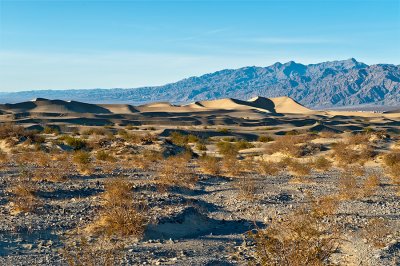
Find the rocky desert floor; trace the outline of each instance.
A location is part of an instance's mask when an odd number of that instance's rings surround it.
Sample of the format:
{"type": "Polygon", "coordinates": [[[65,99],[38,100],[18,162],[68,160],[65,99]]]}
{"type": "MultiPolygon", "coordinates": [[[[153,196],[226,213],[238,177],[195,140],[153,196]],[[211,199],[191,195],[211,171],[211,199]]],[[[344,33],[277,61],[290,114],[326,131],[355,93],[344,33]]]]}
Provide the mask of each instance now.
{"type": "MultiPolygon", "coordinates": [[[[0,125],[0,265],[400,265],[400,148],[399,125],[396,118],[376,115],[347,116],[337,115],[327,117],[311,114],[307,117],[296,114],[268,117],[280,122],[269,125],[191,125],[141,125],[119,124],[91,126],[40,122],[36,127],[8,120],[0,125]]],[[[252,119],[240,118],[244,122],[252,119]]]]}

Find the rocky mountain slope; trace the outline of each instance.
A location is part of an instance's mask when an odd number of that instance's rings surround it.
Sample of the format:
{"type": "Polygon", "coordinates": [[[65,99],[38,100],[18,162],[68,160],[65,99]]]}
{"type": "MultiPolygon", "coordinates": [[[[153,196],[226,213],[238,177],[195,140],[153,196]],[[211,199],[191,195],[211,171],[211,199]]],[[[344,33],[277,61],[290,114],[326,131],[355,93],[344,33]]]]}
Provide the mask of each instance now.
{"type": "Polygon", "coordinates": [[[75,100],[87,102],[128,102],[134,104],[140,104],[157,101],[166,101],[176,103],[181,103],[230,97],[246,100],[256,96],[274,97],[283,96],[290,96],[300,103],[309,107],[326,107],[373,104],[395,106],[400,104],[400,66],[388,64],[367,65],[352,58],[347,60],[327,62],[316,64],[304,65],[291,61],[284,64],[276,63],[267,67],[246,67],[238,69],[227,69],[197,77],[193,77],[159,87],[148,87],[132,89],[94,89],[90,90],[34,91],[0,94],[0,102],[17,102],[39,97],[56,99],[75,100]]]}

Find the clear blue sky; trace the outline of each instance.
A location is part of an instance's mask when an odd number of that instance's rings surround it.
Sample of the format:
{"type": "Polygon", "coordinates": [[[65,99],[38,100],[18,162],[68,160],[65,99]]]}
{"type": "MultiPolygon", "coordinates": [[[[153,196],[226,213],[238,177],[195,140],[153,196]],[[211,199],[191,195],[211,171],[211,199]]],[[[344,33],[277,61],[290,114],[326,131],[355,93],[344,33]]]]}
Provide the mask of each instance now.
{"type": "Polygon", "coordinates": [[[130,0],[118,1],[72,0],[66,1],[0,0],[0,91],[43,89],[134,87],[149,85],[160,85],[194,75],[198,75],[226,68],[236,68],[249,65],[266,66],[278,61],[283,62],[292,60],[303,63],[316,63],[321,61],[353,58],[369,64],[380,63],[400,64],[400,0],[340,0],[332,1],[322,0],[304,1],[298,0],[232,1],[224,0],[138,1],[130,0]]]}

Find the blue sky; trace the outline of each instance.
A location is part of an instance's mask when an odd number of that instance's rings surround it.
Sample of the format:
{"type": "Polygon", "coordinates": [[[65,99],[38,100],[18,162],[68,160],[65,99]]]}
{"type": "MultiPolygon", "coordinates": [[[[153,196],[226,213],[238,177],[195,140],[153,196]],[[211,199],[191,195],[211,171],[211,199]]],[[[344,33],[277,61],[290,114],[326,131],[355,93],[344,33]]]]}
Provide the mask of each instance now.
{"type": "Polygon", "coordinates": [[[400,0],[311,0],[307,1],[295,0],[236,1],[220,0],[141,1],[127,0],[122,1],[68,0],[64,1],[10,0],[0,0],[0,91],[11,91],[41,89],[62,89],[136,87],[150,85],[160,85],[191,76],[203,74],[226,68],[236,68],[249,65],[266,66],[278,61],[283,62],[292,60],[303,63],[315,63],[328,60],[339,60],[353,57],[368,64],[383,63],[400,64],[400,0]]]}

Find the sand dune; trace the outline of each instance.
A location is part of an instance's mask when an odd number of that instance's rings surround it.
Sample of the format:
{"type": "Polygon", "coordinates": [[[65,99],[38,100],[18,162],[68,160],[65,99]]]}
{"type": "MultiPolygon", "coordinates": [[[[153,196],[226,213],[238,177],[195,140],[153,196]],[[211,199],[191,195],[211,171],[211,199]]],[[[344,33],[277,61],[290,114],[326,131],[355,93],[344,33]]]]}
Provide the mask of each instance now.
{"type": "MultiPolygon", "coordinates": [[[[283,96],[285,97],[279,97],[267,99],[268,98],[263,98],[269,100],[273,102],[275,111],[278,113],[287,113],[304,114],[314,112],[314,111],[300,104],[291,98],[289,97],[283,96]]],[[[263,97],[256,97],[258,98],[262,98],[263,97]]]]}

